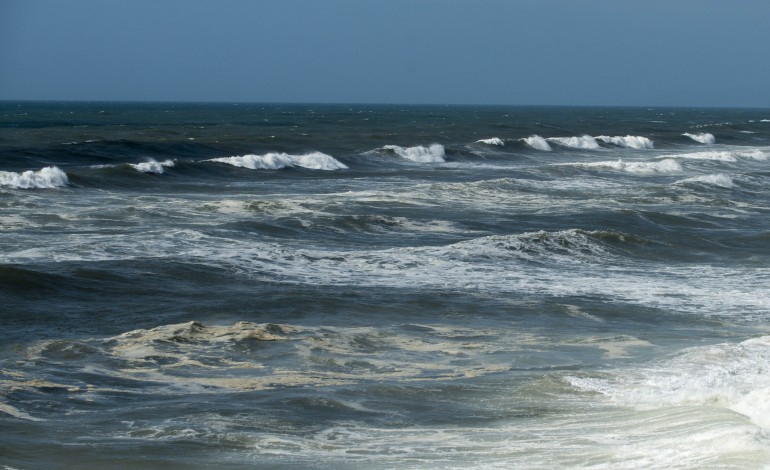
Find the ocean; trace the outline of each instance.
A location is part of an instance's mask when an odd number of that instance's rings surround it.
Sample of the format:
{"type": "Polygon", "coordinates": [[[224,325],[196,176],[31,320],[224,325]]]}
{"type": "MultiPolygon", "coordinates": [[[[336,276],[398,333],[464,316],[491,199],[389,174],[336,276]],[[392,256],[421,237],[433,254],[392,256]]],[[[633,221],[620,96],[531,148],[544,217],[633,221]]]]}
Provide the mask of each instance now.
{"type": "Polygon", "coordinates": [[[0,467],[4,469],[293,468],[345,469],[590,468],[768,468],[770,460],[770,109],[726,109],[383,105],[0,102],[0,467]]]}

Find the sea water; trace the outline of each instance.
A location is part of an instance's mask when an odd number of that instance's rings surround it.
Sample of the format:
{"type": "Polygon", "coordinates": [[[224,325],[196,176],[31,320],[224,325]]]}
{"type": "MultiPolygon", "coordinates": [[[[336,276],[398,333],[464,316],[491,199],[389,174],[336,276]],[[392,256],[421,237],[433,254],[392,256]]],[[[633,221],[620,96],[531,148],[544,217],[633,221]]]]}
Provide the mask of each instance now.
{"type": "Polygon", "coordinates": [[[492,107],[236,104],[3,102],[0,109],[0,464],[5,469],[69,468],[761,468],[770,465],[770,109],[726,109],[492,107]]]}

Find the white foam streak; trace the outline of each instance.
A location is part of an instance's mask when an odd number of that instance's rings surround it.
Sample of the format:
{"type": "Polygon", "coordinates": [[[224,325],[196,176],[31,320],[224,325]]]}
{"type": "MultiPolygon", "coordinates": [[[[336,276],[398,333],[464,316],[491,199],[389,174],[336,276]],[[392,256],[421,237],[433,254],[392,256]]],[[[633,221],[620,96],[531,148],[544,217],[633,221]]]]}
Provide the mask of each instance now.
{"type": "Polygon", "coordinates": [[[552,149],[551,147],[545,139],[538,135],[532,135],[532,136],[522,139],[523,142],[529,146],[537,150],[546,151],[551,151],[552,149]]]}
{"type": "Polygon", "coordinates": [[[401,157],[415,162],[424,163],[440,163],[445,162],[445,150],[443,146],[439,144],[433,144],[428,147],[420,146],[409,147],[407,148],[395,145],[387,145],[383,147],[383,149],[392,151],[401,157]]]}
{"type": "Polygon", "coordinates": [[[264,170],[274,170],[286,168],[297,167],[319,170],[332,170],[347,169],[347,166],[330,156],[320,152],[314,152],[309,154],[299,155],[292,155],[284,153],[270,153],[263,155],[247,154],[249,155],[217,158],[208,161],[224,163],[234,166],[247,168],[255,170],[259,169],[264,170]]]}
{"type": "Polygon", "coordinates": [[[481,139],[477,141],[477,143],[481,143],[489,145],[504,146],[504,143],[502,139],[495,137],[493,138],[485,139],[481,139]]]}
{"type": "Polygon", "coordinates": [[[707,144],[715,144],[715,138],[713,134],[707,133],[693,134],[689,133],[685,133],[681,135],[688,137],[693,140],[700,143],[707,144]]]}
{"type": "Polygon", "coordinates": [[[0,187],[7,187],[15,189],[49,189],[63,187],[69,184],[68,178],[65,172],[54,166],[43,168],[37,171],[28,170],[22,173],[0,171],[0,187]]]}
{"type": "Polygon", "coordinates": [[[589,135],[585,135],[578,137],[553,137],[545,139],[549,142],[557,144],[564,147],[589,150],[594,149],[599,149],[600,147],[595,138],[589,135]]]}
{"type": "Polygon", "coordinates": [[[638,149],[650,149],[654,148],[654,143],[648,138],[640,136],[634,136],[629,135],[625,136],[599,136],[595,138],[606,143],[612,144],[620,147],[638,149]]]}
{"type": "Polygon", "coordinates": [[[175,164],[173,160],[169,159],[162,162],[158,162],[153,159],[149,159],[148,161],[136,164],[131,164],[129,165],[138,171],[145,173],[164,174],[164,167],[173,167],[175,164]]]}

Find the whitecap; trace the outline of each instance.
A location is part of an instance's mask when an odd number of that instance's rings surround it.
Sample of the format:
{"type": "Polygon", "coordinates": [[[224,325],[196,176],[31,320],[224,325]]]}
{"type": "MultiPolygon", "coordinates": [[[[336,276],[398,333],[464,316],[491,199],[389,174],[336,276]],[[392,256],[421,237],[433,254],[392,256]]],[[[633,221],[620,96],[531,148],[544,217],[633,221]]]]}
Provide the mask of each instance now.
{"type": "Polygon", "coordinates": [[[707,133],[693,134],[689,133],[685,133],[681,135],[688,137],[693,140],[700,143],[707,144],[715,144],[715,138],[713,134],[707,133]]]}
{"type": "Polygon", "coordinates": [[[65,172],[54,166],[50,166],[37,171],[28,170],[22,173],[0,171],[0,187],[9,187],[15,189],[48,189],[52,188],[63,187],[69,184],[68,178],[65,172]]]}
{"type": "Polygon", "coordinates": [[[504,143],[502,139],[495,137],[487,139],[481,139],[475,142],[480,143],[481,143],[489,145],[504,146],[504,143]]]}
{"type": "Polygon", "coordinates": [[[748,158],[756,160],[767,160],[768,157],[765,153],[758,149],[748,149],[747,150],[717,151],[696,152],[681,154],[668,155],[658,158],[670,158],[694,160],[708,160],[725,162],[730,163],[736,162],[740,158],[748,158]]]}
{"type": "Polygon", "coordinates": [[[682,171],[681,165],[673,159],[665,159],[664,160],[649,162],[625,162],[621,160],[613,161],[589,162],[574,163],[564,164],[566,165],[590,168],[605,168],[632,173],[672,173],[682,171]]]}
{"type": "Polygon", "coordinates": [[[711,174],[707,175],[702,175],[688,178],[677,181],[673,184],[699,183],[726,188],[732,188],[735,186],[733,178],[728,175],[722,174],[711,174]]]}
{"type": "Polygon", "coordinates": [[[252,169],[275,170],[284,168],[299,167],[318,170],[332,170],[347,169],[348,167],[334,158],[321,152],[312,152],[312,153],[300,155],[294,155],[283,153],[270,153],[263,155],[247,154],[249,155],[215,158],[207,161],[225,163],[234,166],[252,169]]]}
{"type": "Polygon", "coordinates": [[[626,371],[621,375],[609,378],[567,377],[567,381],[577,389],[600,393],[620,405],[646,409],[653,409],[670,406],[702,406],[704,412],[712,413],[715,407],[728,409],[745,416],[765,432],[770,431],[770,349],[770,337],[765,336],[747,340],[738,344],[720,344],[689,349],[673,359],[635,371],[626,371]]]}
{"type": "Polygon", "coordinates": [[[654,148],[654,143],[648,138],[641,136],[634,136],[629,135],[625,136],[599,136],[595,138],[603,141],[603,142],[615,145],[619,147],[639,149],[650,149],[654,148]]]}
{"type": "Polygon", "coordinates": [[[153,159],[148,159],[148,161],[136,164],[128,164],[132,167],[138,171],[145,173],[164,174],[164,167],[173,167],[175,164],[173,160],[169,159],[162,162],[158,162],[153,159]]]}
{"type": "Polygon", "coordinates": [[[545,139],[538,135],[533,135],[523,139],[521,139],[524,143],[533,148],[537,150],[546,151],[551,151],[552,149],[548,143],[545,139]]]}
{"type": "Polygon", "coordinates": [[[584,136],[562,137],[552,137],[545,139],[549,142],[565,147],[577,149],[584,149],[588,150],[601,148],[600,147],[595,138],[589,135],[582,135],[584,136]]]}
{"type": "Polygon", "coordinates": [[[428,147],[420,146],[409,147],[407,148],[395,145],[387,145],[383,147],[383,149],[392,151],[401,157],[415,162],[424,163],[440,163],[445,162],[445,148],[439,144],[433,144],[428,147]]]}

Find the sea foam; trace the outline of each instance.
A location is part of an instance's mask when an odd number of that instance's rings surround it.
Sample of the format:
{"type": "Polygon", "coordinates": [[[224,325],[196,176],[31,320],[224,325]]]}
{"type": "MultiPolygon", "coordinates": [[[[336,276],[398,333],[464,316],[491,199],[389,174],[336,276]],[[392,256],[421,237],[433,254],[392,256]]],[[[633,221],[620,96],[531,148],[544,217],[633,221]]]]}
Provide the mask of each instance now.
{"type": "Polygon", "coordinates": [[[28,170],[22,173],[0,171],[0,187],[8,187],[16,189],[43,189],[63,187],[69,184],[68,178],[65,172],[54,166],[50,166],[37,171],[28,170]]]}
{"type": "Polygon", "coordinates": [[[700,143],[707,144],[715,144],[715,138],[713,134],[707,133],[693,134],[689,133],[685,133],[681,135],[688,137],[693,140],[700,143]]]}
{"type": "Polygon", "coordinates": [[[314,152],[309,154],[299,155],[292,155],[284,153],[270,153],[263,155],[247,154],[249,155],[215,158],[208,161],[225,163],[234,166],[252,169],[275,170],[284,168],[299,167],[318,170],[332,170],[347,169],[347,166],[330,156],[320,152],[314,152]]]}
{"type": "Polygon", "coordinates": [[[428,147],[421,146],[407,147],[407,148],[395,145],[387,145],[383,147],[383,149],[392,151],[401,157],[415,162],[424,163],[438,163],[445,162],[445,148],[439,144],[433,144],[428,147]]]}

